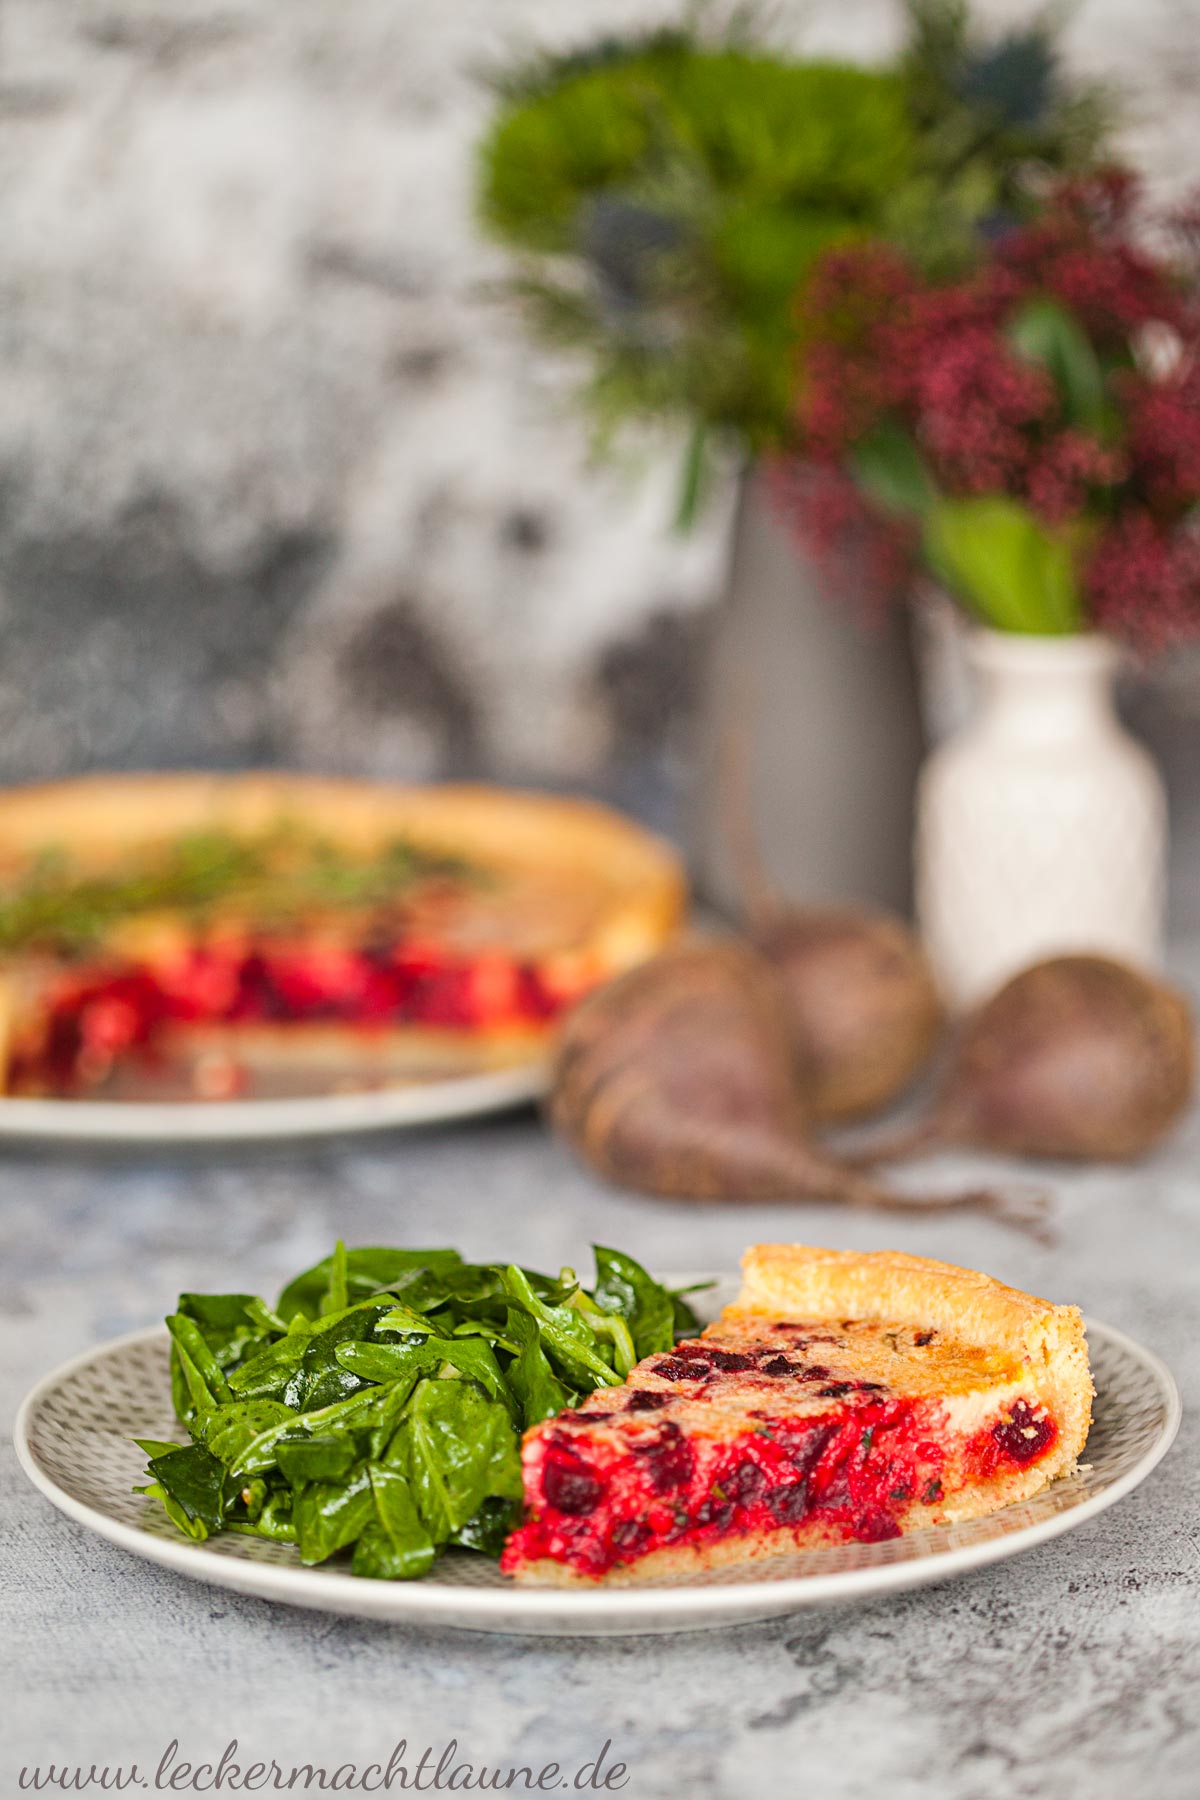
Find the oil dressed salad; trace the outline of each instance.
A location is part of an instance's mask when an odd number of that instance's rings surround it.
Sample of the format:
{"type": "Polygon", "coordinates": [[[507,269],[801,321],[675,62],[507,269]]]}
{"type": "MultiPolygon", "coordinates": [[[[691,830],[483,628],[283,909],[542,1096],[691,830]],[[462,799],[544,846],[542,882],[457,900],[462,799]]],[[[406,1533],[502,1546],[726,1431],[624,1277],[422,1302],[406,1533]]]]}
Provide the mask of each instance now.
{"type": "Polygon", "coordinates": [[[331,1255],[287,1284],[274,1307],[250,1294],[182,1294],[170,1317],[172,1401],[190,1443],[136,1439],[149,1459],[142,1493],[159,1500],[176,1528],[196,1542],[227,1530],[293,1544],[306,1565],[349,1552],[353,1574],[386,1580],[424,1575],[447,1545],[498,1556],[521,1511],[520,1436],[525,1429],[572,1406],[597,1387],[620,1384],[635,1363],[699,1329],[684,1292],[666,1288],[623,1252],[595,1246],[595,1282],[587,1288],[570,1268],[553,1277],[512,1264],[470,1264],[453,1249],[347,1248],[340,1241],[331,1255]]]}

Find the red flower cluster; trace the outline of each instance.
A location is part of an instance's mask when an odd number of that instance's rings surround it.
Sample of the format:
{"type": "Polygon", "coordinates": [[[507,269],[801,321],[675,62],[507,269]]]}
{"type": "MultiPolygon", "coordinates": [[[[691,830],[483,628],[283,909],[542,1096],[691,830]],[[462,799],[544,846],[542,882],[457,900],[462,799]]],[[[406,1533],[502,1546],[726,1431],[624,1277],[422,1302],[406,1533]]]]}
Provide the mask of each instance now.
{"type": "Polygon", "coordinates": [[[948,497],[1001,494],[1021,502],[1048,528],[1079,524],[1082,583],[1095,621],[1150,650],[1200,632],[1200,542],[1189,521],[1200,508],[1200,291],[1174,260],[1148,252],[1138,237],[1137,188],[1128,174],[1118,173],[1063,188],[1041,218],[1000,238],[970,275],[946,284],[926,281],[895,249],[876,244],[839,249],[823,257],[803,296],[799,390],[795,413],[797,458],[816,471],[793,485],[793,505],[808,535],[827,548],[853,534],[871,543],[874,568],[896,591],[898,569],[917,544],[917,533],[876,512],[849,477],[856,449],[883,423],[898,425],[909,435],[938,491],[948,497]],[[1074,405],[1061,371],[1020,333],[1020,321],[1047,300],[1067,314],[1089,342],[1100,389],[1085,407],[1074,405]]]}

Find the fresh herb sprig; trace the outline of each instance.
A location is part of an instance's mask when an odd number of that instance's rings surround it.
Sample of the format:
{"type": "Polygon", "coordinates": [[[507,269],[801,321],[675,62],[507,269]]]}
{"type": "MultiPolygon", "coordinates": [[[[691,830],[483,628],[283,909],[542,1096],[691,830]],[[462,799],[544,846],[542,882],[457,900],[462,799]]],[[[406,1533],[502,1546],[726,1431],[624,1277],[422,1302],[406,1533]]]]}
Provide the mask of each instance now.
{"type": "Polygon", "coordinates": [[[475,872],[466,860],[400,838],[386,844],[368,858],[350,856],[342,847],[283,823],[267,832],[245,837],[214,830],[185,835],[105,872],[83,872],[60,852],[48,852],[0,898],[0,954],[37,944],[70,949],[86,948],[116,921],[168,909],[199,919],[223,904],[243,907],[260,923],[284,922],[312,912],[385,907],[423,879],[468,877],[475,872]]]}
{"type": "Polygon", "coordinates": [[[137,1439],[148,1458],[147,1484],[135,1490],[158,1499],[177,1528],[195,1542],[229,1530],[294,1544],[307,1565],[350,1550],[355,1575],[404,1580],[424,1574],[447,1544],[497,1555],[521,1511],[520,1433],[603,1386],[619,1384],[636,1362],[699,1328],[690,1304],[620,1251],[595,1246],[596,1279],[588,1290],[569,1268],[552,1277],[511,1264],[468,1264],[452,1249],[345,1248],[340,1242],[331,1255],[287,1284],[274,1309],[251,1294],[183,1294],[170,1318],[172,1400],[190,1444],[137,1439]]]}

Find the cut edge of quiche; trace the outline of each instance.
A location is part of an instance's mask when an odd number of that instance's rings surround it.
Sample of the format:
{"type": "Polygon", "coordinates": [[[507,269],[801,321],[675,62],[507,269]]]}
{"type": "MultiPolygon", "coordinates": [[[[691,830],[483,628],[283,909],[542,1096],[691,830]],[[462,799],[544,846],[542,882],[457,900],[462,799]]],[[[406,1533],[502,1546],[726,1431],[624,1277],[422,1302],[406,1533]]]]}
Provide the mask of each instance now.
{"type": "Polygon", "coordinates": [[[1025,1499],[1075,1469],[1089,1431],[1093,1390],[1081,1313],[1003,1285],[982,1273],[898,1252],[843,1252],[792,1245],[757,1245],[745,1253],[740,1297],[701,1336],[640,1362],[622,1386],[599,1389],[578,1408],[533,1428],[524,1440],[525,1522],[510,1538],[501,1567],[519,1581],[549,1585],[670,1581],[725,1565],[841,1541],[879,1542],[927,1525],[959,1522],[1025,1499]]]}
{"type": "MultiPolygon", "coordinates": [[[[42,946],[10,951],[0,958],[0,1092],[9,1091],[22,1069],[36,1072],[31,1092],[58,1091],[53,1079],[38,1085],[50,1013],[57,1019],[86,1004],[95,1012],[99,1067],[111,1067],[110,1038],[145,1039],[144,1014],[170,1056],[264,1066],[336,1065],[342,1056],[384,1080],[510,1066],[542,1055],[562,1005],[657,950],[679,927],[687,901],[680,858],[663,840],[603,805],[573,798],[473,785],[402,786],[284,772],[253,771],[234,775],[187,772],[100,775],[0,792],[0,892],[35,867],[47,849],[63,851],[82,874],[124,870],[144,852],[211,829],[248,839],[291,821],[361,861],[397,839],[461,857],[486,877],[448,914],[443,892],[414,921],[420,956],[432,951],[442,990],[414,1017],[340,1018],[336,986],[355,946],[353,914],[302,922],[271,949],[267,979],[300,990],[333,983],[334,1003],[284,1017],[287,1007],[218,1009],[208,997],[241,973],[255,944],[256,919],[218,905],[195,955],[198,933],[181,910],[169,907],[108,924],[88,958],[64,959],[42,946]]],[[[378,969],[366,973],[378,990],[378,969]]]]}

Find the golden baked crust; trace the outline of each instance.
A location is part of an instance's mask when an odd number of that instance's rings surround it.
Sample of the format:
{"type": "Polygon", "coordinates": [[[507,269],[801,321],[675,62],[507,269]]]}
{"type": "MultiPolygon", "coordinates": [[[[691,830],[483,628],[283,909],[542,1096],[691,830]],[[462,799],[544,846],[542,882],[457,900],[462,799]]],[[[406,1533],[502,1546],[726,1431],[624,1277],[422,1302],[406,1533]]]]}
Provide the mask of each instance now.
{"type": "MultiPolygon", "coordinates": [[[[19,875],[48,846],[65,848],[75,866],[92,873],[120,864],[132,853],[210,828],[250,838],[292,818],[309,832],[362,857],[400,837],[475,862],[501,878],[442,925],[447,946],[465,955],[497,949],[520,959],[579,959],[609,975],[653,953],[678,925],[687,899],[680,859],[666,843],[606,807],[587,801],[473,785],[405,787],[287,773],[253,772],[241,774],[163,773],[100,775],[0,792],[0,886],[19,875]]],[[[137,959],[188,934],[182,918],[166,910],[110,928],[106,941],[113,953],[137,959]]],[[[375,1058],[382,1064],[405,1062],[409,1050],[450,1067],[458,1060],[450,1034],[402,1024],[376,1034],[375,1058]]],[[[35,955],[14,957],[0,986],[0,1020],[35,1010],[53,964],[35,955]]],[[[289,1025],[290,1056],[317,1059],[339,1044],[355,1045],[353,1027],[289,1025]]],[[[547,1033],[503,1027],[475,1035],[495,1038],[474,1066],[519,1062],[547,1033]]],[[[244,1044],[265,1050],[282,1041],[284,1033],[249,1026],[244,1044]]],[[[237,1025],[215,1035],[203,1028],[194,1034],[197,1049],[243,1030],[237,1025]]],[[[0,1033],[0,1087],[4,1086],[11,1032],[0,1033]]],[[[311,929],[336,942],[340,924],[329,919],[311,929]]],[[[236,903],[220,914],[238,922],[236,903]]]]}
{"type": "MultiPolygon", "coordinates": [[[[507,1560],[517,1580],[546,1584],[632,1583],[685,1577],[733,1561],[780,1555],[792,1547],[845,1538],[845,1524],[815,1501],[791,1532],[776,1519],[739,1512],[728,1536],[705,1528],[703,1502],[693,1540],[672,1532],[635,1555],[580,1557],[571,1545],[577,1526],[562,1531],[545,1512],[547,1458],[581,1456],[591,1469],[617,1469],[647,1455],[645,1437],[666,1422],[700,1470],[717,1471],[719,1489],[744,1453],[762,1465],[763,1421],[804,1437],[839,1416],[853,1439],[856,1418],[870,1423],[863,1443],[879,1447],[907,1411],[919,1460],[928,1439],[941,1445],[936,1493],[911,1484],[907,1493],[886,1491],[885,1535],[934,1523],[962,1521],[1026,1498],[1074,1468],[1087,1437],[1093,1393],[1081,1316],[1076,1308],[1051,1304],[973,1271],[895,1252],[838,1252],[791,1245],[758,1245],[745,1253],[743,1293],[699,1339],[638,1365],[623,1388],[599,1389],[577,1412],[527,1433],[525,1463],[530,1516],[507,1560]]],[[[878,1513],[867,1513],[868,1534],[878,1528],[878,1513]]]]}
{"type": "Polygon", "coordinates": [[[777,1317],[794,1316],[816,1321],[848,1318],[919,1324],[950,1332],[962,1342],[1011,1350],[1017,1355],[1034,1357],[1083,1339],[1082,1317],[1077,1307],[1057,1305],[1003,1284],[981,1272],[897,1251],[838,1251],[793,1244],[762,1244],[749,1247],[742,1257],[743,1286],[736,1303],[726,1313],[751,1313],[777,1317]]]}
{"type": "Polygon", "coordinates": [[[736,1305],[725,1312],[731,1318],[744,1313],[818,1321],[848,1318],[928,1325],[963,1342],[1009,1355],[1025,1370],[1036,1392],[1053,1408],[1061,1429],[1054,1474],[1073,1468],[1087,1438],[1094,1395],[1082,1316],[1076,1305],[1058,1305],[1003,1284],[980,1272],[896,1251],[852,1252],[784,1244],[751,1245],[742,1258],[743,1286],[736,1305]]]}

